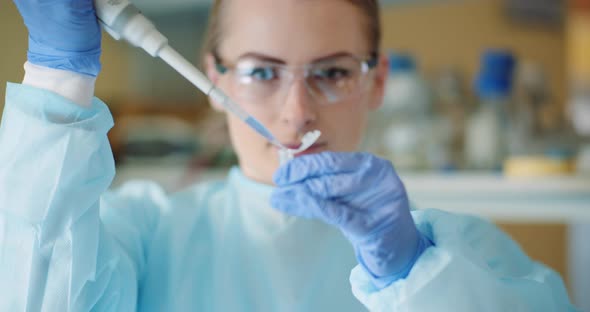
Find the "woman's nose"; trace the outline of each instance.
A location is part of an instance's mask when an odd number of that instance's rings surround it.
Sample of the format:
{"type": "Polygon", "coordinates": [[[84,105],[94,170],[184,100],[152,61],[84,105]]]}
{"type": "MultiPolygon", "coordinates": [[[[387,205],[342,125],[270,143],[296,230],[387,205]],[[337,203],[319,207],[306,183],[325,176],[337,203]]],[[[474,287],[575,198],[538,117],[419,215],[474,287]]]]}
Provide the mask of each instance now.
{"type": "Polygon", "coordinates": [[[280,117],[282,123],[294,128],[297,131],[304,131],[308,127],[316,120],[317,116],[313,99],[307,88],[303,79],[295,79],[288,89],[281,111],[280,117]]]}

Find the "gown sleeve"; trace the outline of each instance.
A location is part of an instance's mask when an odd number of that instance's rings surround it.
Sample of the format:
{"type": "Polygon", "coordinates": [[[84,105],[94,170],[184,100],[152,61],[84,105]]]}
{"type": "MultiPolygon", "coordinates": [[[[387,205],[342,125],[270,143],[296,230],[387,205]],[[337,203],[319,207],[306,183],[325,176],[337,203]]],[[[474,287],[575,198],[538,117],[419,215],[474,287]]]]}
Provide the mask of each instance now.
{"type": "Polygon", "coordinates": [[[406,279],[401,279],[382,289],[375,288],[368,275],[358,266],[353,269],[350,279],[354,295],[371,311],[577,311],[570,303],[564,283],[558,274],[546,266],[531,260],[511,238],[492,224],[476,217],[453,214],[437,210],[430,209],[412,211],[413,216],[419,230],[431,239],[434,245],[426,250],[417,261],[406,279]]]}
{"type": "Polygon", "coordinates": [[[144,249],[157,222],[160,209],[166,205],[164,192],[154,186],[122,189],[117,193],[105,193],[115,173],[114,162],[107,135],[113,124],[112,116],[104,103],[94,97],[90,107],[82,107],[56,93],[26,85],[8,84],[3,119],[0,130],[0,311],[136,311],[138,282],[145,256],[144,249]]]}

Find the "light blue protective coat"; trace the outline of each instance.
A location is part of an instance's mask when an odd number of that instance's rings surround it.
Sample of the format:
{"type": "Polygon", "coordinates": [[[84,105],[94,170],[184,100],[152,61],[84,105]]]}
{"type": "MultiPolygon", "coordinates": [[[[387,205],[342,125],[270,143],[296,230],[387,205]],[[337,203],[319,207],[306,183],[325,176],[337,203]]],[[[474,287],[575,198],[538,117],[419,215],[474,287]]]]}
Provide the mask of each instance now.
{"type": "Polygon", "coordinates": [[[561,278],[549,269],[528,259],[514,242],[492,225],[477,218],[454,215],[435,210],[413,211],[418,228],[436,244],[424,252],[406,279],[400,280],[383,289],[376,289],[365,272],[356,265],[352,248],[339,231],[320,222],[286,216],[268,206],[272,187],[249,181],[235,168],[225,181],[204,183],[170,196],[155,184],[147,182],[130,183],[114,192],[106,192],[114,174],[114,162],[106,134],[114,122],[105,104],[96,99],[91,109],[83,109],[53,93],[22,85],[9,84],[0,138],[0,311],[336,311],[362,311],[364,306],[376,311],[572,311],[561,278]]]}

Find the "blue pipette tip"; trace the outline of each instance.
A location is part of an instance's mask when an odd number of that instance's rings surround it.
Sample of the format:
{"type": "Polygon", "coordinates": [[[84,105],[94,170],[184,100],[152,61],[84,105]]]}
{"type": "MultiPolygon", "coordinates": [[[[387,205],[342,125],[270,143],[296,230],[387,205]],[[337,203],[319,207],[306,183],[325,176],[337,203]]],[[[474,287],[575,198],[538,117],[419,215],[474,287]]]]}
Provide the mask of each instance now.
{"type": "Polygon", "coordinates": [[[251,118],[250,116],[246,118],[245,122],[249,125],[257,132],[267,139],[267,140],[276,145],[279,147],[283,147],[274,137],[262,124],[252,117],[251,118]]]}

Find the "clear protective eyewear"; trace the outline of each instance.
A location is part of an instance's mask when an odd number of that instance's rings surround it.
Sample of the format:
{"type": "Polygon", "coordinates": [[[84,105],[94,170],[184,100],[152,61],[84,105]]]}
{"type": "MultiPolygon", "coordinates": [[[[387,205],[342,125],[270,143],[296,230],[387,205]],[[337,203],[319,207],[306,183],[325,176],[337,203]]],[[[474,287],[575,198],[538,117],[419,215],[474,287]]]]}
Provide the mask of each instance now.
{"type": "Polygon", "coordinates": [[[220,74],[232,73],[231,94],[238,99],[254,103],[261,103],[271,101],[282,102],[296,77],[302,77],[308,91],[318,104],[333,104],[345,99],[352,95],[361,91],[367,86],[369,79],[366,79],[367,73],[377,65],[378,54],[373,52],[369,58],[364,59],[348,54],[344,54],[324,59],[308,64],[296,66],[251,58],[240,59],[232,65],[224,65],[220,58],[215,53],[216,68],[220,74]]]}

